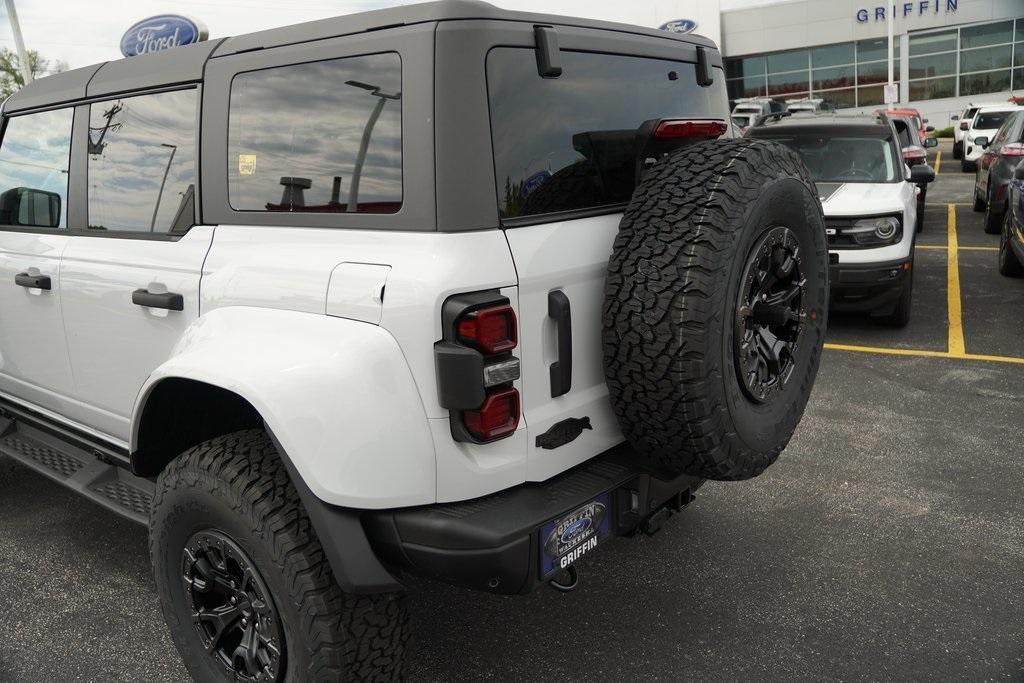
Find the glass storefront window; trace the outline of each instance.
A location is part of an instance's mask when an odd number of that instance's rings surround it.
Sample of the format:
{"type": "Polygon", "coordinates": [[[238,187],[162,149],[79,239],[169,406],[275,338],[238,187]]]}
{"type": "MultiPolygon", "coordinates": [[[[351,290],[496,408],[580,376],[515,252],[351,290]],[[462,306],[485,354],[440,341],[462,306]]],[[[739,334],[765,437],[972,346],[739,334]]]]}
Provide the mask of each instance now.
{"type": "Polygon", "coordinates": [[[767,70],[769,74],[789,71],[802,70],[806,71],[809,67],[807,49],[795,50],[767,55],[767,70]]]}
{"type": "Polygon", "coordinates": [[[813,97],[817,98],[819,97],[831,104],[836,108],[851,108],[856,106],[855,95],[855,89],[851,87],[837,90],[829,90],[821,91],[815,90],[813,97]]]}
{"type": "Polygon", "coordinates": [[[728,58],[725,61],[726,78],[750,77],[749,76],[761,75],[765,73],[765,58],[762,56],[752,56],[754,57],[728,58]]]}
{"type": "Polygon", "coordinates": [[[749,97],[762,96],[766,95],[766,89],[765,78],[763,75],[744,78],[727,80],[727,88],[729,99],[736,99],[742,97],[749,97]]]}
{"type": "Polygon", "coordinates": [[[960,76],[960,96],[965,96],[1010,90],[1011,78],[1011,70],[1006,70],[969,74],[960,76]]]}
{"type": "Polygon", "coordinates": [[[909,52],[911,56],[941,52],[954,51],[957,49],[957,32],[954,30],[946,32],[911,35],[909,39],[909,52]]]}
{"type": "Polygon", "coordinates": [[[852,42],[833,45],[811,48],[810,53],[812,67],[816,68],[848,64],[852,64],[855,60],[854,53],[854,44],[852,42]]]}
{"type": "Polygon", "coordinates": [[[786,74],[769,74],[768,79],[768,93],[770,96],[809,91],[808,72],[805,70],[786,74]]]}
{"type": "Polygon", "coordinates": [[[912,57],[909,61],[909,78],[914,79],[956,74],[956,52],[930,55],[920,57],[912,57]]]}
{"type": "Polygon", "coordinates": [[[812,86],[815,90],[824,89],[833,89],[853,86],[855,83],[855,73],[853,65],[823,69],[815,69],[812,73],[812,86]]]}
{"type": "Polygon", "coordinates": [[[1013,21],[995,23],[966,27],[960,29],[961,43],[961,49],[995,45],[1013,42],[1013,21]]]}
{"type": "MultiPolygon", "coordinates": [[[[888,57],[888,45],[886,37],[885,38],[872,39],[857,41],[857,62],[867,62],[879,60],[886,60],[888,57]]],[[[899,36],[894,37],[894,55],[898,56],[900,54],[899,41],[899,36]]]]}
{"type": "MultiPolygon", "coordinates": [[[[857,81],[859,85],[867,84],[886,83],[888,80],[888,69],[887,62],[874,62],[866,64],[858,64],[857,69],[857,81]]],[[[898,65],[895,65],[894,77],[898,77],[898,65]]]]}
{"type": "MultiPolygon", "coordinates": [[[[884,85],[873,85],[869,86],[857,86],[858,107],[862,107],[880,105],[884,104],[884,85]]],[[[900,83],[896,82],[897,89],[900,83]]]]}
{"type": "Polygon", "coordinates": [[[964,73],[1007,68],[1011,67],[1011,45],[997,47],[960,51],[960,72],[964,73]]]}
{"type": "Polygon", "coordinates": [[[1013,87],[1018,90],[1024,89],[1024,68],[1018,68],[1013,71],[1013,87]]]}
{"type": "Polygon", "coordinates": [[[952,76],[950,77],[927,79],[909,82],[909,100],[914,101],[951,97],[955,96],[956,82],[956,78],[952,76]]]}

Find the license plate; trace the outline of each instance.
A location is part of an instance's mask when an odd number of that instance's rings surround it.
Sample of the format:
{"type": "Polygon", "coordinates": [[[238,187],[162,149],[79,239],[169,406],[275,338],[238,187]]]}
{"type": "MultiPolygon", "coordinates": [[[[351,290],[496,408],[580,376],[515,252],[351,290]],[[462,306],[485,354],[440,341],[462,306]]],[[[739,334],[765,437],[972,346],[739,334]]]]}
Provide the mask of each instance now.
{"type": "Polygon", "coordinates": [[[543,525],[540,533],[541,549],[541,578],[546,579],[550,575],[567,567],[595,548],[600,540],[610,535],[612,510],[611,503],[611,493],[606,493],[584,505],[543,525]]]}

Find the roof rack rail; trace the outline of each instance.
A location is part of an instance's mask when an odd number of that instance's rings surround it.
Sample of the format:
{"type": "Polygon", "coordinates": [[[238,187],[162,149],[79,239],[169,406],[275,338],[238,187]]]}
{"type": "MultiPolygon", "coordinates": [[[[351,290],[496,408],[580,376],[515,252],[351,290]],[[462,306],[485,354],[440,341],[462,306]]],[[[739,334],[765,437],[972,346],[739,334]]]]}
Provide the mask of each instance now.
{"type": "Polygon", "coordinates": [[[751,127],[759,126],[771,119],[782,119],[780,118],[791,116],[793,112],[787,111],[781,111],[777,112],[772,112],[758,116],[754,121],[751,127]]]}

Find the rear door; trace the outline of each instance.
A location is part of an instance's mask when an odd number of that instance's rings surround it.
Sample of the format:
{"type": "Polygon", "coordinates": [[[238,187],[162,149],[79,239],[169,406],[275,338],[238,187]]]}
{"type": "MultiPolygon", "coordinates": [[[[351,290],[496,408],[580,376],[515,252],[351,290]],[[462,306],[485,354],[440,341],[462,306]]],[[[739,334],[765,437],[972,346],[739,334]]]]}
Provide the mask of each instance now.
{"type": "Polygon", "coordinates": [[[72,388],[72,378],[65,345],[59,294],[61,256],[67,244],[67,204],[73,112],[71,107],[10,117],[6,120],[0,151],[0,391],[52,410],[60,410],[72,388]]]}
{"type": "Polygon", "coordinates": [[[719,70],[710,88],[697,85],[694,64],[637,56],[561,51],[562,73],[556,78],[539,77],[533,49],[502,47],[491,49],[486,63],[499,209],[517,272],[520,345],[523,379],[523,410],[529,433],[528,479],[542,480],[623,441],[608,399],[603,367],[601,314],[607,263],[623,209],[635,185],[637,129],[646,121],[663,118],[729,118],[724,84],[719,70]],[[574,428],[583,428],[576,440],[548,449],[538,444],[538,437],[557,437],[563,430],[572,435],[574,428]]]}
{"type": "Polygon", "coordinates": [[[62,262],[61,294],[70,361],[74,375],[77,419],[118,439],[127,439],[131,409],[142,385],[151,372],[163,362],[198,313],[200,272],[212,239],[213,227],[194,225],[197,153],[198,88],[121,97],[81,106],[78,110],[89,119],[88,152],[88,229],[71,235],[62,262]]]}

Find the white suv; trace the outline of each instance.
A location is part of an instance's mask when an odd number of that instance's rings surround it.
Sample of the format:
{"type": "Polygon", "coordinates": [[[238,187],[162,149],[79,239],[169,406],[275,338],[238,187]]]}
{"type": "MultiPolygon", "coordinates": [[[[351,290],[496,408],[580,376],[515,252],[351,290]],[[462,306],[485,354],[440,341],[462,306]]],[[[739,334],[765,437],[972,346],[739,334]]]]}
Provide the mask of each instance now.
{"type": "Polygon", "coordinates": [[[873,117],[820,114],[810,117],[778,118],[747,131],[747,137],[779,141],[797,151],[815,179],[823,208],[830,250],[832,310],[866,312],[900,328],[910,322],[913,276],[913,253],[916,231],[919,188],[934,180],[934,172],[926,163],[908,167],[903,161],[898,134],[890,120],[883,113],[873,117]]]}
{"type": "Polygon", "coordinates": [[[615,536],[654,531],[707,480],[756,477],[776,460],[799,422],[817,371],[827,321],[828,257],[821,207],[807,171],[793,151],[765,140],[716,139],[729,129],[721,54],[706,38],[578,19],[502,11],[480,2],[420,4],[281,28],[100,64],[39,79],[4,103],[0,158],[0,452],[150,529],[152,562],[164,615],[187,668],[198,681],[399,679],[409,630],[402,576],[411,571],[492,593],[518,594],[546,584],[568,591],[580,581],[576,561],[615,536]]]}
{"type": "Polygon", "coordinates": [[[961,171],[966,172],[973,172],[977,170],[977,163],[991,139],[1009,116],[1021,108],[1013,105],[992,106],[980,107],[975,113],[967,129],[964,133],[963,144],[963,155],[961,161],[961,171]]]}

